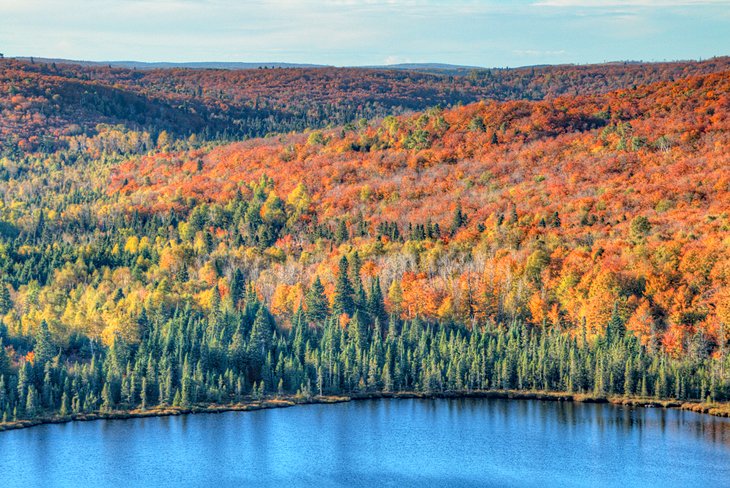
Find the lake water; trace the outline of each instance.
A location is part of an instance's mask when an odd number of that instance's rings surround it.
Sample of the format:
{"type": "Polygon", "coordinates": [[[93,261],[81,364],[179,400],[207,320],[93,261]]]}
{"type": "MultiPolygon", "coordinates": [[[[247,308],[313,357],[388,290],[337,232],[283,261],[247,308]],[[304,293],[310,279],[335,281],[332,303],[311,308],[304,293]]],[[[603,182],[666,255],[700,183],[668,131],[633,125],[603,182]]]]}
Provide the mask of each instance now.
{"type": "Polygon", "coordinates": [[[631,409],[617,406],[550,402],[473,399],[408,400],[361,401],[331,405],[309,405],[283,409],[126,420],[68,423],[0,433],[0,486],[86,487],[101,486],[201,487],[256,486],[288,487],[301,486],[616,486],[709,487],[730,486],[730,421],[683,411],[655,409],[631,409]]]}

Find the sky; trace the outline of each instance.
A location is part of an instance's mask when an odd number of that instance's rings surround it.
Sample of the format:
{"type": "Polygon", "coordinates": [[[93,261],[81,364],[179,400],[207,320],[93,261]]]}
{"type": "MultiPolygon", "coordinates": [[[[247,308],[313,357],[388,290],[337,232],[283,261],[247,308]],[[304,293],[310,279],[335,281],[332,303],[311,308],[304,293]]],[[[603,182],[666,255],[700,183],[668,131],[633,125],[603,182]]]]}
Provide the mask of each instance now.
{"type": "Polygon", "coordinates": [[[198,0],[0,0],[0,51],[7,56],[30,56],[102,61],[132,60],[181,62],[200,61],[283,62],[324,64],[341,66],[431,62],[491,67],[512,67],[537,64],[586,63],[627,60],[652,61],[705,58],[730,54],[730,0],[444,0],[274,0],[270,1],[198,0]]]}

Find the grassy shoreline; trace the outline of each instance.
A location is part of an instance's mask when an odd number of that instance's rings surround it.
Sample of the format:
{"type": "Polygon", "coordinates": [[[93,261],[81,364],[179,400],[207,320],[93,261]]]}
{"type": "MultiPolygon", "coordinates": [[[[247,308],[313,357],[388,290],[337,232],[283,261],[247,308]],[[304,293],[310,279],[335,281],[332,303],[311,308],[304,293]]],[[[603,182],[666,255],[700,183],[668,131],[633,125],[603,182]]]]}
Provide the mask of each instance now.
{"type": "Polygon", "coordinates": [[[248,400],[240,403],[220,405],[216,404],[198,405],[187,407],[155,407],[144,410],[138,409],[101,412],[82,413],[64,416],[50,416],[0,423],[0,432],[28,428],[40,425],[66,423],[76,421],[117,420],[205,413],[218,413],[234,411],[251,411],[275,408],[284,408],[306,404],[328,404],[370,399],[391,398],[431,399],[438,398],[471,398],[558,401],[570,401],[580,403],[607,403],[632,407],[678,409],[715,416],[730,418],[730,403],[683,402],[679,400],[616,396],[598,396],[586,394],[555,392],[506,390],[478,390],[474,391],[427,393],[417,392],[398,392],[394,393],[376,392],[338,396],[334,395],[316,396],[309,398],[291,396],[272,397],[261,400],[248,400]]]}

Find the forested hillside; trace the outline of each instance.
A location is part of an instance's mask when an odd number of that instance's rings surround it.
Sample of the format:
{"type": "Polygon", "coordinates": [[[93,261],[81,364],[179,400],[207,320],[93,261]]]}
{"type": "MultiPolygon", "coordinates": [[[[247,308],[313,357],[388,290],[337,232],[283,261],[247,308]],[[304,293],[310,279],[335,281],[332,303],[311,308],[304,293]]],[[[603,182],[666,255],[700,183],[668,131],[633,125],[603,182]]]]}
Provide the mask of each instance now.
{"type": "Polygon", "coordinates": [[[567,66],[459,71],[419,71],[353,68],[334,68],[227,70],[162,69],[146,70],[47,63],[0,59],[0,150],[7,154],[38,150],[48,151],[67,146],[62,136],[96,135],[98,124],[124,124],[127,128],[149,133],[154,142],[163,130],[178,137],[194,135],[199,140],[237,139],[343,124],[437,106],[446,107],[488,99],[501,100],[553,98],[557,96],[598,93],[650,83],[727,70],[730,66],[730,58],[724,57],[705,61],[650,64],[626,63],[586,66],[567,66]]]}
{"type": "MultiPolygon", "coordinates": [[[[730,396],[727,350],[730,324],[730,76],[725,58],[702,63],[553,68],[475,73],[464,78],[373,70],[149,71],[5,63],[5,81],[21,72],[50,82],[25,115],[49,132],[49,143],[20,142],[0,160],[0,412],[4,421],[48,415],[230,402],[276,394],[314,395],[389,391],[436,392],[497,389],[544,390],[721,402],[730,396]],[[204,127],[231,127],[230,110],[247,110],[258,118],[266,109],[306,115],[293,125],[269,117],[271,137],[231,143],[201,134],[204,127]],[[104,85],[114,103],[106,114],[93,104],[59,102],[47,113],[44,108],[60,85],[83,94],[104,85]],[[500,99],[392,116],[390,112],[489,97],[500,99]]],[[[28,125],[22,117],[6,128],[12,140],[28,125]]],[[[5,109],[19,114],[9,95],[0,99],[5,109]]],[[[25,98],[40,84],[26,83],[25,98]]]]}

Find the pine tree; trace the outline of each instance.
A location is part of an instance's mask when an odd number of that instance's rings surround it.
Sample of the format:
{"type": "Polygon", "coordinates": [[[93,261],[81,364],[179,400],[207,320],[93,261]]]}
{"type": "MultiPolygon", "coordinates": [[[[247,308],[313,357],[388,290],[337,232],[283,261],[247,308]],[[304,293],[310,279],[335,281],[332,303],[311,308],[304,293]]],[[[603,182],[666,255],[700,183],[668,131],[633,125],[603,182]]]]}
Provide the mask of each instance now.
{"type": "Polygon", "coordinates": [[[372,320],[384,326],[388,320],[388,316],[385,307],[384,299],[380,285],[380,281],[379,277],[376,277],[371,281],[370,292],[368,296],[367,311],[372,320]]]}
{"type": "Polygon", "coordinates": [[[143,377],[141,382],[140,393],[140,407],[142,410],[146,410],[148,405],[148,393],[147,391],[148,387],[147,382],[147,378],[143,377]]]}
{"type": "Polygon", "coordinates": [[[623,321],[620,316],[618,307],[618,303],[614,303],[612,314],[606,329],[606,343],[610,344],[614,341],[620,340],[623,337],[625,329],[623,321]]]}
{"type": "Polygon", "coordinates": [[[348,335],[350,340],[361,350],[365,350],[368,342],[368,331],[367,326],[361,319],[359,312],[356,312],[348,324],[348,335]]]}
{"type": "Polygon", "coordinates": [[[556,211],[551,215],[550,222],[551,227],[557,228],[561,227],[561,220],[557,211],[556,211]]]}
{"type": "Polygon", "coordinates": [[[596,363],[594,375],[594,394],[599,397],[605,395],[606,391],[605,385],[603,361],[601,357],[596,358],[596,363]]]}
{"type": "Polygon", "coordinates": [[[328,305],[324,287],[321,282],[319,276],[316,276],[315,279],[305,297],[306,312],[305,313],[307,320],[314,323],[322,322],[327,317],[328,311],[328,305]]]}
{"type": "Polygon", "coordinates": [[[5,411],[6,407],[9,402],[7,392],[6,393],[5,376],[0,373],[0,412],[5,411]]]}
{"type": "Polygon", "coordinates": [[[37,364],[44,366],[46,362],[50,361],[56,353],[54,345],[53,345],[46,321],[42,319],[36,331],[34,349],[36,365],[37,364]]]}
{"type": "Polygon", "coordinates": [[[269,342],[271,338],[271,332],[270,315],[264,305],[260,305],[258,310],[251,330],[249,344],[249,351],[258,361],[262,363],[267,354],[269,342]]]}
{"type": "Polygon", "coordinates": [[[29,362],[25,360],[18,370],[17,395],[19,412],[18,413],[22,415],[28,390],[32,376],[31,366],[29,362]]]}
{"type": "Polygon", "coordinates": [[[338,274],[335,289],[333,308],[333,313],[337,316],[344,314],[352,316],[354,312],[354,291],[352,286],[348,277],[348,259],[343,255],[339,263],[338,274]]]}
{"type": "Polygon", "coordinates": [[[625,370],[624,375],[624,380],[623,391],[624,395],[629,396],[633,395],[634,386],[633,379],[633,372],[632,361],[630,357],[626,362],[625,370]]]}
{"type": "Polygon", "coordinates": [[[5,315],[12,307],[12,302],[10,294],[7,283],[2,279],[0,279],[0,315],[5,315]]]}
{"type": "Polygon", "coordinates": [[[28,418],[34,417],[38,411],[40,404],[37,391],[34,385],[30,385],[28,389],[26,401],[25,406],[25,413],[28,418]]]}
{"type": "Polygon", "coordinates": [[[177,407],[181,406],[182,402],[181,397],[181,393],[179,388],[176,388],[172,403],[172,405],[177,407]]]}
{"type": "Polygon", "coordinates": [[[102,410],[106,412],[110,412],[113,408],[114,403],[112,397],[111,390],[108,383],[104,383],[102,391],[102,410]]]}
{"type": "Polygon", "coordinates": [[[6,352],[3,341],[3,337],[0,337],[0,376],[1,376],[9,372],[10,364],[10,360],[6,352]]]}
{"type": "Polygon", "coordinates": [[[348,229],[345,221],[340,219],[335,235],[335,239],[338,244],[341,244],[349,241],[350,237],[348,229]]]}
{"type": "Polygon", "coordinates": [[[231,279],[230,290],[230,295],[233,305],[237,306],[238,302],[243,298],[245,291],[245,280],[243,274],[241,270],[237,268],[234,272],[231,279]]]}
{"type": "Polygon", "coordinates": [[[452,219],[451,229],[451,234],[453,235],[463,226],[467,223],[467,219],[464,213],[463,214],[461,203],[458,203],[452,219]]]}
{"type": "Polygon", "coordinates": [[[69,413],[69,401],[68,394],[64,391],[62,395],[60,408],[58,413],[62,416],[67,416],[69,413]]]}

